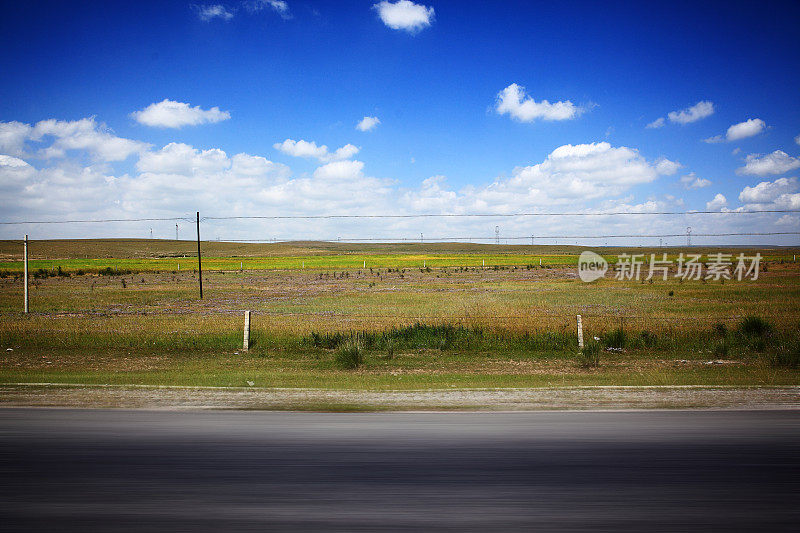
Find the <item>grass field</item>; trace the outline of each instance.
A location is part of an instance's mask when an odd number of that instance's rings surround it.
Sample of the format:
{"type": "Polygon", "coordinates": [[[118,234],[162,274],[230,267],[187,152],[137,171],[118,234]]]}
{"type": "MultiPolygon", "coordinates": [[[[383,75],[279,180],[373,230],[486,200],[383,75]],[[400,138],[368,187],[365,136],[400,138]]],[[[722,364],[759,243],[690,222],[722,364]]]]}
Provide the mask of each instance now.
{"type": "MultiPolygon", "coordinates": [[[[151,384],[382,389],[477,387],[523,387],[594,384],[649,385],[783,385],[799,383],[800,267],[793,261],[796,249],[757,249],[766,258],[758,281],[655,281],[651,283],[605,279],[588,285],[577,279],[575,265],[581,249],[562,247],[455,245],[248,244],[204,243],[204,298],[200,301],[191,242],[161,241],[84,241],[38,241],[31,244],[32,272],[44,271],[31,282],[31,315],[23,316],[18,242],[0,242],[0,350],[0,382],[33,382],[151,384]],[[245,354],[241,350],[242,311],[253,311],[252,349],[245,354]],[[588,348],[579,353],[575,331],[575,315],[582,314],[588,348]],[[341,363],[344,352],[355,345],[358,352],[353,370],[341,363]],[[746,316],[760,317],[753,328],[742,323],[746,316]]],[[[625,250],[603,249],[597,251],[610,258],[625,250]]],[[[757,250],[728,249],[729,253],[753,255],[757,250]]],[[[695,254],[725,251],[692,249],[695,254]]]]}

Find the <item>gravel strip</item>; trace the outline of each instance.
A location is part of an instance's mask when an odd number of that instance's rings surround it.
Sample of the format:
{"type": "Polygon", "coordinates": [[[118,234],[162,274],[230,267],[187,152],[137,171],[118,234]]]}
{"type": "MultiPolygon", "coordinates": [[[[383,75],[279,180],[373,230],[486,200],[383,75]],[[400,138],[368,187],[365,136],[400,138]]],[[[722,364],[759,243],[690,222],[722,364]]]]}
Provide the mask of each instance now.
{"type": "Polygon", "coordinates": [[[800,409],[800,387],[760,388],[702,387],[584,387],[482,390],[373,391],[241,388],[108,386],[74,385],[0,384],[0,407],[47,406],[104,408],[184,409],[346,410],[501,410],[505,411],[530,410],[702,409],[800,409]]]}

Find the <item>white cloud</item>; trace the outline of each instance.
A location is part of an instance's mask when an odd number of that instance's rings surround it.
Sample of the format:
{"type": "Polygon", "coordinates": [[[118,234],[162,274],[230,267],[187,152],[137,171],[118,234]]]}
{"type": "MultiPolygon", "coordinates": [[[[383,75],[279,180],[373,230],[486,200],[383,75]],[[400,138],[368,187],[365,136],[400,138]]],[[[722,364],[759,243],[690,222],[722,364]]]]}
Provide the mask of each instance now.
{"type": "Polygon", "coordinates": [[[788,214],[785,214],[778,219],[774,224],[781,226],[800,226],[800,217],[796,216],[792,216],[788,214]]]}
{"type": "Polygon", "coordinates": [[[28,163],[21,159],[7,155],[0,154],[0,165],[9,168],[20,168],[31,167],[28,163]]]}
{"type": "Polygon", "coordinates": [[[136,166],[139,171],[191,175],[197,173],[217,173],[230,168],[231,163],[224,151],[218,149],[198,150],[189,145],[181,143],[170,143],[157,152],[148,152],[142,155],[136,166]]]}
{"type": "Polygon", "coordinates": [[[355,160],[345,160],[328,163],[318,168],[313,172],[313,177],[317,179],[339,181],[351,179],[362,175],[362,171],[364,166],[363,162],[355,160]]]}
{"type": "Polygon", "coordinates": [[[501,115],[508,114],[515,119],[524,122],[531,122],[537,119],[552,121],[574,119],[585,110],[569,101],[559,101],[554,103],[544,100],[537,102],[525,94],[525,88],[515,83],[513,83],[498,93],[496,103],[496,112],[501,115]]]}
{"type": "Polygon", "coordinates": [[[210,21],[217,18],[227,21],[233,19],[234,13],[224,6],[219,4],[212,4],[210,5],[194,6],[199,18],[204,21],[210,21]]]}
{"type": "Polygon", "coordinates": [[[742,203],[749,204],[763,204],[773,202],[784,194],[791,193],[798,189],[798,182],[797,178],[780,178],[772,182],[762,182],[752,187],[748,186],[743,189],[739,195],[739,199],[742,203]]]}
{"type": "Polygon", "coordinates": [[[781,174],[800,167],[800,159],[790,156],[786,153],[780,150],[775,151],[762,157],[757,154],[751,154],[746,157],[745,166],[736,170],[736,174],[763,176],[781,174]]]}
{"type": "Polygon", "coordinates": [[[800,145],[800,135],[799,135],[795,137],[794,140],[796,144],[800,145]]]}
{"type": "MultiPolygon", "coordinates": [[[[450,187],[443,176],[432,176],[416,186],[403,186],[392,180],[369,176],[367,163],[355,160],[324,161],[315,171],[294,177],[289,167],[252,154],[240,153],[231,156],[221,149],[174,142],[157,149],[144,149],[133,166],[94,161],[84,153],[66,150],[63,158],[54,158],[32,166],[26,156],[0,155],[0,210],[5,220],[127,218],[188,216],[198,210],[204,215],[247,215],[273,213],[287,215],[350,214],[487,213],[547,212],[553,209],[588,212],[617,211],[663,211],[682,205],[682,199],[673,197],[634,199],[643,192],[640,185],[658,180],[660,160],[648,161],[635,149],[603,142],[560,146],[539,161],[513,169],[508,175],[458,188],[450,187]],[[129,175],[116,172],[116,167],[128,169],[129,175]]],[[[207,221],[201,229],[205,238],[240,239],[365,237],[383,239],[414,236],[424,230],[426,238],[448,236],[493,236],[495,222],[484,219],[424,219],[407,218],[365,224],[363,220],[319,220],[310,225],[307,220],[257,221],[207,221]]],[[[157,236],[174,238],[175,222],[98,225],[62,225],[34,228],[38,238],[118,237],[147,236],[152,226],[157,236]]],[[[569,234],[631,233],[631,227],[646,228],[648,233],[676,233],[676,221],[673,217],[632,215],[628,217],[601,217],[570,221],[569,234]]],[[[501,221],[501,236],[528,235],[534,222],[537,238],[566,233],[564,217],[513,218],[501,221]]],[[[692,221],[696,232],[747,231],[754,226],[774,226],[780,214],[733,218],[722,215],[707,223],[692,221]]],[[[764,205],[784,209],[800,207],[800,194],[788,187],[748,199],[756,201],[774,200],[764,205]]],[[[66,137],[81,131],[109,133],[98,127],[91,129],[73,123],[71,133],[61,125],[59,133],[66,137]]],[[[45,151],[55,136],[34,141],[29,134],[21,150],[36,154],[29,146],[41,142],[45,151]]],[[[22,227],[0,227],[0,234],[7,238],[17,236],[22,227]]],[[[40,130],[54,131],[59,128],[41,126],[40,130]]],[[[181,222],[181,237],[189,225],[181,222]]]]}
{"type": "Polygon", "coordinates": [[[25,141],[30,138],[32,128],[30,125],[15,121],[9,122],[0,122],[0,152],[13,155],[22,155],[24,151],[25,141]]]}
{"type": "Polygon", "coordinates": [[[94,118],[86,118],[75,121],[61,121],[54,119],[40,121],[29,131],[28,140],[40,141],[53,136],[54,140],[50,146],[39,151],[40,155],[45,158],[64,157],[69,150],[78,150],[87,152],[97,159],[103,161],[121,161],[136,153],[140,153],[149,148],[149,144],[115,136],[104,124],[95,122],[94,118]]]}
{"type": "Polygon", "coordinates": [[[215,123],[230,119],[231,115],[228,111],[222,111],[216,106],[206,111],[197,106],[191,107],[190,104],[166,99],[160,102],[151,104],[142,110],[131,113],[131,117],[141,124],[153,127],[172,128],[180,128],[184,126],[191,126],[209,123],[215,123]]]}
{"type": "Polygon", "coordinates": [[[378,117],[366,116],[356,125],[356,129],[363,132],[369,131],[373,129],[381,123],[378,117]]]}
{"type": "Polygon", "coordinates": [[[766,123],[762,120],[757,118],[755,119],[749,119],[746,121],[730,126],[725,134],[728,141],[733,141],[757,135],[766,129],[766,123]]]}
{"type": "Polygon", "coordinates": [[[315,158],[324,163],[352,158],[361,150],[352,144],[347,144],[331,153],[326,145],[317,146],[315,142],[311,141],[287,139],[281,143],[275,143],[272,147],[286,154],[294,157],[315,158]]]}
{"type": "Polygon", "coordinates": [[[762,132],[766,129],[766,125],[764,121],[756,118],[732,125],[728,128],[724,138],[720,135],[715,136],[705,139],[704,142],[709,143],[719,143],[725,141],[730,142],[754,136],[762,132]]]}
{"type": "Polygon", "coordinates": [[[267,7],[276,12],[284,19],[287,20],[292,18],[288,3],[282,0],[252,0],[244,2],[245,7],[252,12],[257,12],[262,10],[267,7]]]}
{"type": "Polygon", "coordinates": [[[535,205],[549,208],[556,205],[574,205],[597,199],[614,197],[636,185],[651,182],[658,176],[655,166],[647,162],[636,150],[625,147],[616,148],[605,142],[562,146],[552,151],[543,162],[530,166],[514,168],[510,178],[498,178],[489,184],[481,187],[468,186],[457,193],[444,187],[444,178],[438,177],[425,182],[419,191],[410,191],[404,194],[402,204],[411,209],[421,210],[425,207],[441,206],[443,212],[503,212],[508,213],[528,210],[535,205]]]}
{"type": "Polygon", "coordinates": [[[700,101],[695,105],[679,111],[673,111],[667,114],[669,119],[672,123],[686,124],[695,122],[712,115],[714,112],[714,106],[712,102],[708,101],[700,101]]]}
{"type": "Polygon", "coordinates": [[[662,157],[656,161],[656,171],[661,175],[674,175],[682,166],[679,162],[670,160],[666,158],[662,157]]]}
{"type": "Polygon", "coordinates": [[[399,0],[393,3],[385,0],[373,5],[373,9],[376,9],[380,18],[387,27],[397,30],[402,30],[413,33],[430,26],[434,18],[434,8],[415,3],[408,0],[399,0]]]}
{"type": "Polygon", "coordinates": [[[653,129],[657,129],[663,127],[665,124],[665,118],[663,117],[659,117],[659,118],[650,123],[646,125],[646,128],[653,129]]]}
{"type": "Polygon", "coordinates": [[[680,183],[687,189],[694,189],[703,188],[711,185],[713,183],[709,180],[704,178],[699,178],[693,172],[680,178],[680,183]]]}
{"type": "Polygon", "coordinates": [[[727,200],[725,196],[718,193],[712,200],[706,203],[706,209],[712,211],[720,209],[727,205],[727,200]]]}

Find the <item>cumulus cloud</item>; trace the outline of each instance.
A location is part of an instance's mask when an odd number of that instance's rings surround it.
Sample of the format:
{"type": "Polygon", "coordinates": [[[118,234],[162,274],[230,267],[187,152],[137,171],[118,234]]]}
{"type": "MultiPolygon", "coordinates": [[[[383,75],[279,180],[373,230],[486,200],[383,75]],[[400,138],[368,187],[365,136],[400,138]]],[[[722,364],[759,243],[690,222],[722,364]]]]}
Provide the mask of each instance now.
{"type": "Polygon", "coordinates": [[[749,175],[764,176],[781,174],[800,167],[800,159],[788,155],[787,153],[780,150],[776,150],[773,152],[763,156],[756,154],[751,154],[746,157],[745,162],[745,166],[735,170],[738,175],[749,175]]]}
{"type": "Polygon", "coordinates": [[[671,122],[681,124],[686,124],[695,122],[712,115],[714,112],[714,104],[709,101],[701,101],[693,106],[681,110],[668,113],[668,117],[671,122]]]}
{"type": "Polygon", "coordinates": [[[223,5],[219,4],[212,4],[208,5],[203,5],[193,6],[199,18],[204,21],[210,21],[217,18],[227,21],[231,20],[234,16],[234,12],[223,5]]]}
{"type": "Polygon", "coordinates": [[[22,155],[24,151],[25,142],[30,138],[32,130],[31,125],[15,121],[9,122],[0,122],[0,152],[13,155],[22,155]]]}
{"type": "Polygon", "coordinates": [[[347,144],[339,148],[331,153],[326,145],[317,146],[315,142],[311,141],[287,139],[281,143],[275,143],[272,147],[286,154],[294,157],[311,158],[315,158],[322,162],[329,162],[353,158],[361,149],[351,144],[347,144]]]}
{"type": "Polygon", "coordinates": [[[775,201],[780,197],[786,194],[795,192],[798,188],[798,178],[780,178],[771,182],[767,181],[761,182],[753,187],[747,186],[743,189],[739,195],[739,200],[745,204],[762,204],[771,203],[775,201]]]}
{"type": "Polygon", "coordinates": [[[664,126],[666,122],[664,117],[659,117],[659,118],[650,123],[646,125],[646,128],[652,129],[656,129],[660,128],[664,126]]]}
{"type": "Polygon", "coordinates": [[[381,123],[378,117],[370,116],[366,116],[356,125],[356,129],[363,132],[369,131],[373,129],[381,123]]]}
{"type": "Polygon", "coordinates": [[[796,144],[800,145],[800,135],[799,135],[795,137],[794,140],[796,144]]]}
{"type": "MultiPolygon", "coordinates": [[[[512,169],[508,175],[458,188],[451,187],[443,176],[432,176],[415,186],[402,186],[394,180],[369,176],[366,163],[349,158],[322,161],[314,171],[294,177],[289,167],[255,154],[238,153],[233,156],[218,148],[176,142],[140,151],[134,165],[121,165],[84,157],[87,153],[67,150],[64,157],[43,160],[34,166],[25,156],[0,154],[0,208],[6,220],[84,218],[120,218],[188,216],[198,210],[207,215],[248,215],[266,213],[290,215],[329,214],[512,213],[566,209],[589,212],[616,211],[661,211],[683,204],[681,198],[667,197],[635,201],[637,186],[658,180],[661,160],[648,161],[637,150],[604,142],[560,146],[540,160],[512,169]]],[[[425,238],[437,236],[493,235],[495,222],[484,219],[423,219],[406,218],[365,225],[362,220],[298,221],[207,221],[203,228],[205,238],[239,239],[363,237],[385,239],[410,236],[425,231],[425,238]]],[[[40,237],[46,237],[146,236],[153,225],[157,236],[174,237],[174,223],[147,222],[98,226],[51,226],[37,230],[40,237]]],[[[570,232],[631,233],[630,227],[647,227],[648,232],[675,233],[675,220],[666,217],[633,215],[576,221],[570,232]]],[[[742,200],[789,208],[800,205],[793,178],[776,190],[743,192],[742,200]]],[[[779,215],[750,219],[714,219],[712,227],[695,226],[696,232],[726,229],[746,231],[754,224],[774,224],[779,215]]],[[[536,237],[565,233],[563,218],[536,218],[536,237]]],[[[531,230],[529,217],[503,219],[502,235],[527,235],[531,230]]],[[[306,147],[314,160],[332,156],[327,150],[308,142],[306,147]]],[[[29,133],[21,149],[33,155],[30,145],[57,139],[44,135],[40,141],[31,140],[29,133]]],[[[21,231],[19,227],[0,227],[0,233],[9,237],[21,231]]],[[[55,131],[55,127],[41,127],[40,131],[55,131]]]]}
{"type": "Polygon", "coordinates": [[[766,129],[766,125],[764,121],[756,118],[757,119],[749,119],[743,122],[735,124],[729,127],[724,137],[720,135],[715,136],[705,139],[704,142],[709,143],[719,143],[725,141],[730,142],[754,136],[762,132],[766,129]]]}
{"type": "Polygon", "coordinates": [[[727,205],[727,201],[726,197],[722,194],[718,193],[712,200],[706,203],[706,209],[712,211],[721,209],[727,205]]]}
{"type": "Polygon", "coordinates": [[[218,149],[198,150],[189,145],[182,143],[170,143],[158,151],[142,154],[136,166],[140,172],[149,172],[190,175],[196,173],[213,173],[220,172],[230,167],[231,163],[224,151],[218,149]]]}
{"type": "Polygon", "coordinates": [[[131,113],[131,117],[141,124],[153,127],[172,128],[180,128],[184,126],[191,126],[209,123],[215,123],[231,119],[229,111],[222,111],[216,106],[204,111],[200,106],[189,106],[191,104],[165,99],[157,103],[153,103],[141,110],[131,113]]]}
{"type": "Polygon", "coordinates": [[[634,186],[655,180],[659,176],[654,164],[647,162],[636,150],[625,147],[612,147],[608,142],[564,146],[555,149],[540,163],[514,169],[510,177],[496,179],[487,185],[479,187],[469,186],[457,192],[447,189],[443,178],[438,176],[426,181],[420,190],[407,192],[403,197],[403,206],[420,210],[426,207],[442,206],[443,212],[517,212],[527,210],[534,206],[574,205],[593,200],[613,197],[627,191],[634,186]]]}
{"type": "Polygon", "coordinates": [[[433,7],[429,7],[406,0],[399,0],[393,3],[385,0],[373,5],[383,23],[391,29],[402,30],[412,33],[417,32],[431,25],[435,15],[433,7]]]}
{"type": "Polygon", "coordinates": [[[703,188],[711,185],[713,183],[709,180],[704,178],[697,177],[694,172],[691,173],[680,178],[680,183],[687,189],[694,189],[703,188]]]}
{"type": "Polygon", "coordinates": [[[538,118],[546,121],[567,120],[575,118],[585,110],[568,100],[551,103],[546,100],[537,102],[525,94],[525,88],[515,83],[513,83],[498,93],[496,103],[496,112],[501,115],[508,114],[513,118],[521,122],[532,122],[538,118]]]}
{"type": "Polygon", "coordinates": [[[661,175],[674,175],[682,166],[679,162],[670,160],[666,158],[662,157],[656,161],[656,171],[661,175]]]}
{"type": "Polygon", "coordinates": [[[74,121],[61,121],[54,119],[40,121],[27,131],[26,140],[41,142],[54,139],[50,146],[38,150],[37,155],[44,158],[52,158],[63,157],[71,150],[86,152],[99,161],[122,161],[134,154],[142,152],[149,148],[149,144],[116,136],[108,127],[101,123],[97,123],[94,118],[90,117],[74,121]]]}

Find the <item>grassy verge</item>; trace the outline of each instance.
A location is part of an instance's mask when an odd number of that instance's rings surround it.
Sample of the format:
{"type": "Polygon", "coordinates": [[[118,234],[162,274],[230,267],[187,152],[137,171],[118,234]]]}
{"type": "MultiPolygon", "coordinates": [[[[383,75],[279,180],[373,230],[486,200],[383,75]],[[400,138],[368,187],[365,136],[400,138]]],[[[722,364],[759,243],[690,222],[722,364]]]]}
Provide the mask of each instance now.
{"type": "Polygon", "coordinates": [[[647,331],[610,330],[592,344],[592,364],[588,364],[571,336],[557,333],[517,333],[512,331],[450,325],[428,325],[419,323],[404,327],[331,333],[314,332],[304,335],[286,335],[264,330],[253,331],[253,348],[246,353],[239,350],[239,335],[123,335],[97,332],[66,336],[60,339],[44,337],[23,338],[3,333],[0,344],[9,348],[0,366],[0,381],[11,383],[35,382],[62,383],[288,387],[373,390],[451,388],[488,388],[598,385],[794,385],[800,383],[800,344],[796,335],[775,330],[768,322],[750,317],[731,331],[721,325],[705,333],[660,335],[647,331]]]}

